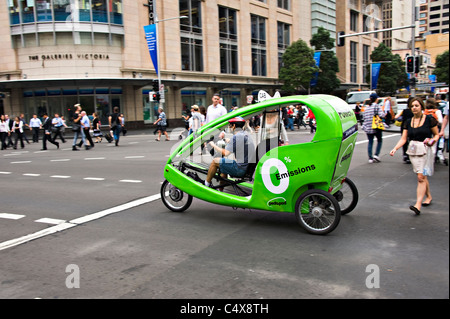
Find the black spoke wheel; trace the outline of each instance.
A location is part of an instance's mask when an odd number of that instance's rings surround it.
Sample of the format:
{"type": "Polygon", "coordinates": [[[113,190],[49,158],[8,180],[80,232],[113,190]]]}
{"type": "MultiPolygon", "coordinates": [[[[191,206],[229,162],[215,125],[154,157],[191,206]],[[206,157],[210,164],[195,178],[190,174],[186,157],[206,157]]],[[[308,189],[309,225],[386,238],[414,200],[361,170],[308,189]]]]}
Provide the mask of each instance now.
{"type": "Polygon", "coordinates": [[[340,221],[341,213],[339,204],[334,196],[322,190],[315,189],[311,189],[302,194],[297,200],[295,207],[295,215],[300,226],[310,233],[320,235],[324,235],[329,233],[337,227],[340,221]]]}
{"type": "Polygon", "coordinates": [[[337,200],[340,206],[341,211],[341,215],[345,215],[349,213],[354,210],[357,205],[359,199],[359,195],[356,186],[353,181],[348,178],[346,178],[343,183],[341,189],[334,194],[334,196],[337,200]]]}
{"type": "Polygon", "coordinates": [[[162,183],[160,194],[161,194],[161,198],[165,206],[169,209],[174,212],[182,212],[189,208],[192,202],[193,197],[189,194],[185,193],[171,184],[166,180],[162,183]]]}

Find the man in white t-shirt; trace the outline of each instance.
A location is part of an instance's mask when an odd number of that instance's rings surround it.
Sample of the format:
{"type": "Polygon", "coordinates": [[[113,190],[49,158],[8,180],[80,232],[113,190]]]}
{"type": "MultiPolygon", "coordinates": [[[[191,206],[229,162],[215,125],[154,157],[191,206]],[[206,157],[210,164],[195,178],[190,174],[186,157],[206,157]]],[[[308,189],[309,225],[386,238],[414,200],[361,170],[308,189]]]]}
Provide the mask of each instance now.
{"type": "Polygon", "coordinates": [[[213,104],[208,107],[206,117],[206,124],[211,122],[223,115],[227,114],[227,111],[225,107],[220,104],[220,95],[215,93],[212,99],[213,104]]]}

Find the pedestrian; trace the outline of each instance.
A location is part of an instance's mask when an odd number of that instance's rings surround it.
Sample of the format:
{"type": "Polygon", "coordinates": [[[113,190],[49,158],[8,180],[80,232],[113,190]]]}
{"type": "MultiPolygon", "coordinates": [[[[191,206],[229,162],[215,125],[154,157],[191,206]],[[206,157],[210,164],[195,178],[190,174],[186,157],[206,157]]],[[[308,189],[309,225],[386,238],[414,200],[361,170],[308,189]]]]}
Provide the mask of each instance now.
{"type": "Polygon", "coordinates": [[[166,115],[162,107],[161,106],[158,110],[159,114],[158,120],[153,123],[154,125],[158,125],[158,136],[156,139],[156,141],[160,141],[160,140],[162,133],[165,135],[166,139],[166,141],[170,141],[168,134],[166,131],[167,124],[167,120],[166,115]]]}
{"type": "Polygon", "coordinates": [[[387,97],[384,101],[383,105],[382,110],[385,114],[385,122],[388,128],[390,126],[391,120],[395,115],[393,111],[391,97],[387,97]]]}
{"type": "Polygon", "coordinates": [[[359,100],[358,103],[357,101],[355,107],[354,111],[357,122],[361,124],[361,108],[359,100]]]}
{"type": "Polygon", "coordinates": [[[442,112],[437,107],[437,102],[435,98],[428,98],[425,104],[425,108],[424,113],[426,115],[432,115],[438,122],[438,127],[440,128],[442,124],[443,118],[442,112]]]}
{"type": "Polygon", "coordinates": [[[432,199],[428,178],[424,171],[425,165],[433,165],[434,161],[433,155],[431,163],[427,163],[427,154],[433,152],[433,145],[439,140],[439,132],[437,126],[437,120],[431,116],[423,114],[425,107],[421,98],[413,98],[411,101],[411,110],[414,116],[405,123],[406,128],[403,132],[401,138],[389,155],[394,156],[395,152],[406,143],[408,138],[410,141],[408,151],[413,168],[413,170],[417,175],[418,182],[416,196],[416,203],[409,207],[415,214],[419,215],[421,211],[421,206],[430,206],[432,199]]]}
{"type": "Polygon", "coordinates": [[[7,137],[7,147],[14,146],[14,144],[12,140],[12,135],[13,120],[9,118],[9,115],[5,114],[5,119],[7,127],[8,126],[10,134],[7,137]]]}
{"type": "Polygon", "coordinates": [[[113,111],[114,113],[113,114],[109,116],[109,123],[111,131],[113,131],[113,134],[115,142],[115,146],[119,146],[119,142],[122,122],[121,121],[121,117],[119,111],[119,107],[114,107],[113,111]]]}
{"type": "Polygon", "coordinates": [[[101,143],[103,135],[101,131],[101,123],[96,112],[95,112],[92,114],[93,118],[92,125],[93,131],[93,135],[95,138],[95,143],[101,143]]]}
{"type": "Polygon", "coordinates": [[[313,113],[311,108],[309,108],[308,116],[307,116],[309,119],[310,133],[315,133],[316,129],[316,124],[315,117],[314,113],[313,113]]]}
{"type": "Polygon", "coordinates": [[[20,114],[20,120],[23,124],[23,138],[27,144],[31,144],[30,143],[26,135],[26,128],[30,129],[29,128],[29,125],[26,123],[24,114],[20,114]]]}
{"type": "Polygon", "coordinates": [[[295,116],[294,111],[294,106],[292,105],[291,104],[287,110],[287,114],[288,120],[287,128],[291,130],[292,131],[294,131],[294,120],[295,116]]]}
{"type": "Polygon", "coordinates": [[[55,112],[54,117],[52,120],[53,129],[52,129],[54,133],[51,140],[56,141],[56,137],[59,136],[62,142],[62,143],[66,143],[66,142],[63,135],[62,134],[62,128],[67,126],[59,116],[60,115],[56,113],[55,112]]]}
{"type": "MultiPolygon", "coordinates": [[[[412,98],[409,98],[407,104],[407,108],[403,110],[398,114],[395,116],[395,120],[399,120],[401,118],[402,123],[401,128],[401,132],[403,135],[403,131],[407,129],[406,128],[405,123],[414,116],[411,110],[411,104],[412,98]]],[[[411,163],[407,151],[409,143],[408,139],[402,147],[403,153],[403,160],[406,164],[410,164],[411,163]]]]}
{"type": "Polygon", "coordinates": [[[5,117],[6,116],[2,115],[0,117],[0,134],[1,146],[1,150],[5,150],[7,147],[6,141],[8,136],[10,135],[10,131],[9,126],[5,119],[5,117]]]}
{"type": "Polygon", "coordinates": [[[127,133],[127,130],[125,126],[125,118],[123,113],[120,113],[121,121],[121,131],[124,137],[127,133]]]}
{"type": "Polygon", "coordinates": [[[21,121],[19,116],[16,116],[12,126],[12,130],[11,130],[14,135],[14,143],[13,148],[16,149],[17,149],[17,145],[19,140],[20,140],[22,150],[24,147],[23,131],[24,132],[23,126],[23,122],[21,121]]]}
{"type": "Polygon", "coordinates": [[[207,124],[224,115],[227,114],[227,110],[224,106],[220,104],[220,95],[217,93],[213,95],[212,102],[213,102],[208,108],[206,114],[206,119],[205,123],[207,124]]]}
{"type": "Polygon", "coordinates": [[[43,145],[42,150],[47,150],[47,146],[46,144],[47,140],[51,143],[57,146],[57,149],[59,149],[59,143],[54,141],[51,136],[51,130],[52,124],[50,119],[49,118],[47,113],[44,113],[43,116],[43,122],[42,126],[44,130],[43,139],[43,145]]]}
{"type": "Polygon", "coordinates": [[[381,118],[385,118],[385,114],[377,103],[378,96],[375,92],[370,95],[370,105],[366,107],[363,116],[363,129],[366,133],[369,141],[368,144],[368,151],[369,163],[377,162],[381,161],[379,156],[381,151],[382,145],[382,129],[373,129],[372,126],[373,116],[377,115],[381,118]],[[373,143],[376,136],[377,142],[377,146],[375,151],[375,155],[373,155],[373,143]]]}
{"type": "Polygon", "coordinates": [[[90,120],[86,112],[84,111],[81,112],[82,120],[81,118],[82,135],[83,133],[85,137],[85,141],[87,139],[89,142],[90,149],[94,147],[94,143],[90,134],[91,125],[90,124],[90,120]]]}
{"type": "Polygon", "coordinates": [[[37,116],[36,114],[33,114],[32,120],[31,118],[29,125],[31,131],[32,129],[32,137],[33,143],[38,143],[39,141],[39,131],[42,126],[42,122],[41,121],[37,116]]]}
{"type": "Polygon", "coordinates": [[[191,116],[189,120],[191,124],[189,130],[188,135],[198,132],[196,131],[201,128],[202,119],[202,115],[199,111],[199,107],[197,105],[193,105],[191,108],[191,116]]]}
{"type": "Polygon", "coordinates": [[[297,111],[298,109],[297,116],[297,125],[299,130],[300,128],[300,126],[304,126],[306,130],[307,128],[306,123],[304,121],[304,113],[305,113],[302,105],[297,105],[297,111]]]}
{"type": "Polygon", "coordinates": [[[82,118],[81,114],[80,114],[82,109],[80,104],[76,104],[74,105],[75,109],[75,112],[73,113],[72,120],[72,131],[74,132],[74,136],[72,148],[73,151],[77,151],[80,150],[76,147],[77,145],[77,140],[80,135],[82,140],[81,143],[85,145],[85,149],[88,150],[91,148],[87,146],[85,141],[85,137],[81,129],[81,124],[80,122],[82,118]]]}

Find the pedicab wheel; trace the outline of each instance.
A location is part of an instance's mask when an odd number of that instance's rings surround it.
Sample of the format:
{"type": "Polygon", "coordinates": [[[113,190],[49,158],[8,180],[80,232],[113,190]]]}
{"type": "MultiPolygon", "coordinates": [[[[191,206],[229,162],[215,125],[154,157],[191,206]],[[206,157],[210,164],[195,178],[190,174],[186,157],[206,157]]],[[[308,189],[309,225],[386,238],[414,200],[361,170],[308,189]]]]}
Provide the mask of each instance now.
{"type": "Polygon", "coordinates": [[[343,183],[341,189],[333,195],[337,200],[339,204],[341,211],[341,215],[345,215],[353,211],[357,204],[359,199],[358,191],[355,184],[348,178],[346,178],[343,183]]]}
{"type": "Polygon", "coordinates": [[[169,209],[174,212],[182,212],[189,208],[192,202],[193,197],[189,194],[185,193],[171,184],[166,180],[162,183],[160,195],[161,193],[161,198],[165,206],[169,209]]]}
{"type": "Polygon", "coordinates": [[[311,189],[302,194],[297,200],[295,207],[295,215],[300,226],[310,233],[320,235],[324,235],[329,233],[335,229],[339,223],[341,215],[339,203],[337,201],[334,196],[322,190],[315,189],[311,189]]]}

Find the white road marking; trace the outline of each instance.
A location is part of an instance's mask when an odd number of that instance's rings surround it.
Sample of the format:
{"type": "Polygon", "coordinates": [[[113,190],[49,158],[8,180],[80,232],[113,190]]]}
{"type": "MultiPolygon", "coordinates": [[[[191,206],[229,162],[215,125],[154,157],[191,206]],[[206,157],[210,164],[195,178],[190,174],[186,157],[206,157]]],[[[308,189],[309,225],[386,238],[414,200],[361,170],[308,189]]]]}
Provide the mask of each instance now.
{"type": "Polygon", "coordinates": [[[54,178],[67,179],[71,177],[72,176],[64,176],[58,175],[54,175],[49,177],[54,178]]]}
{"type": "Polygon", "coordinates": [[[6,219],[10,219],[17,220],[22,218],[26,216],[24,215],[14,214],[4,213],[0,213],[0,218],[6,219]]]}
{"type": "MultiPolygon", "coordinates": [[[[399,134],[392,134],[394,135],[389,135],[381,137],[384,139],[394,137],[399,137],[399,134]]],[[[368,143],[368,140],[364,140],[362,141],[357,142],[354,144],[358,145],[361,144],[368,143]]]]}
{"type": "Polygon", "coordinates": [[[105,157],[99,157],[97,158],[85,158],[84,160],[88,161],[91,160],[105,160],[105,157]]]}
{"type": "Polygon", "coordinates": [[[24,173],[23,176],[38,177],[42,175],[40,174],[26,173],[24,173]]]}
{"type": "Polygon", "coordinates": [[[35,222],[48,224],[57,225],[67,222],[64,220],[59,219],[45,218],[40,218],[42,219],[35,220],[35,222]]]}
{"type": "Polygon", "coordinates": [[[22,164],[31,163],[31,161],[19,161],[15,162],[11,162],[11,164],[22,164]]]}
{"type": "Polygon", "coordinates": [[[58,159],[54,160],[50,160],[50,162],[66,162],[72,160],[70,159],[58,159]]]}
{"type": "Polygon", "coordinates": [[[12,172],[0,172],[0,175],[8,175],[12,174],[12,172]]]}
{"type": "Polygon", "coordinates": [[[119,180],[119,182],[128,183],[142,183],[142,181],[140,180],[119,180]]]}
{"type": "Polygon", "coordinates": [[[106,179],[104,178],[89,177],[85,177],[87,178],[84,178],[84,180],[99,181],[103,181],[106,179]]]}
{"type": "Polygon", "coordinates": [[[82,217],[50,227],[40,231],[27,235],[0,243],[0,250],[2,250],[17,246],[24,243],[43,237],[75,227],[82,224],[116,213],[120,212],[139,206],[146,204],[159,199],[161,194],[156,194],[151,196],[146,197],[108,209],[82,217]]]}
{"type": "Polygon", "coordinates": [[[143,158],[146,156],[129,156],[125,157],[125,159],[134,159],[143,158]]]}

